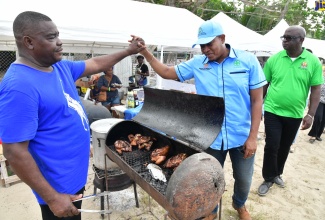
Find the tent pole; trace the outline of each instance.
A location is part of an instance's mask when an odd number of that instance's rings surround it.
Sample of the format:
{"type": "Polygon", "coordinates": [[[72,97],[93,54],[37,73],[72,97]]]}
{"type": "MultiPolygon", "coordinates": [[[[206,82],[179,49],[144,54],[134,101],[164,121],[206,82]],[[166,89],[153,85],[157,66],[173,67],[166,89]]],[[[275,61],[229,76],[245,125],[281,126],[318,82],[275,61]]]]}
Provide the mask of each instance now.
{"type": "MultiPolygon", "coordinates": [[[[158,89],[162,89],[162,79],[163,81],[162,77],[160,77],[157,73],[156,84],[156,88],[158,89]]],[[[163,54],[164,48],[165,47],[161,46],[161,53],[160,60],[162,64],[163,62],[163,54]]]]}

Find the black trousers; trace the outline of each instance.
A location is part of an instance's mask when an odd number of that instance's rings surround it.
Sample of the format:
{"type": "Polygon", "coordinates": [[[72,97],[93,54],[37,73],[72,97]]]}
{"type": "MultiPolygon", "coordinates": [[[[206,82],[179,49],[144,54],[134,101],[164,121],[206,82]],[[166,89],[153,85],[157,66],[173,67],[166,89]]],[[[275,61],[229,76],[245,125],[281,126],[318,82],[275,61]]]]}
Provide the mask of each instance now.
{"type": "MultiPolygon", "coordinates": [[[[81,220],[81,214],[74,216],[70,217],[66,217],[62,218],[56,217],[50,209],[48,205],[40,205],[42,214],[42,219],[45,220],[81,220]]],[[[73,203],[75,205],[77,209],[81,209],[82,201],[78,201],[73,203]]],[[[85,188],[83,188],[77,192],[76,195],[81,194],[83,194],[85,188]]]]}
{"type": "Polygon", "coordinates": [[[297,132],[301,123],[302,119],[292,118],[279,116],[269,112],[265,112],[264,117],[265,131],[266,135],[264,152],[264,156],[262,172],[263,177],[265,181],[271,181],[277,176],[282,175],[286,161],[292,144],[295,138],[297,132]]]}
{"type": "Polygon", "coordinates": [[[313,124],[311,129],[308,134],[309,136],[314,137],[319,137],[321,136],[325,126],[325,104],[323,103],[319,103],[318,107],[315,114],[313,124]]]}

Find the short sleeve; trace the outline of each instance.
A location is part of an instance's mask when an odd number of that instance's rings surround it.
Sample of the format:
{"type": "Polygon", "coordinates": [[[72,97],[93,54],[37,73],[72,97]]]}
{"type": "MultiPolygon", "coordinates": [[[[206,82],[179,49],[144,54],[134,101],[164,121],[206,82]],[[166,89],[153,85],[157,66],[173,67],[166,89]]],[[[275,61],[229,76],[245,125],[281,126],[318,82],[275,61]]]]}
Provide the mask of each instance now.
{"type": "Polygon", "coordinates": [[[0,100],[0,114],[1,118],[0,123],[0,135],[3,142],[10,143],[14,143],[31,140],[35,137],[38,126],[38,102],[26,94],[15,90],[10,91],[2,94],[0,100]]]}
{"type": "Polygon", "coordinates": [[[266,77],[267,82],[270,82],[272,78],[271,75],[271,65],[270,63],[271,61],[269,57],[269,61],[268,59],[265,64],[263,70],[265,75],[265,79],[266,77]]]}
{"type": "Polygon", "coordinates": [[[143,64],[141,68],[141,72],[144,73],[145,73],[149,72],[148,66],[145,64],[143,64]]]}
{"type": "Polygon", "coordinates": [[[260,64],[258,61],[257,57],[253,55],[251,59],[250,80],[249,85],[251,90],[252,89],[256,89],[261,87],[265,85],[266,83],[265,76],[260,64]]]}
{"type": "Polygon", "coordinates": [[[184,62],[183,62],[178,65],[174,67],[177,75],[180,81],[182,82],[186,80],[190,79],[194,77],[194,72],[192,66],[194,65],[195,67],[195,59],[191,59],[191,60],[184,62]]]}
{"type": "Polygon", "coordinates": [[[316,61],[315,63],[314,72],[312,73],[311,86],[314,86],[319,85],[324,83],[322,67],[322,64],[321,63],[316,61]]]}
{"type": "Polygon", "coordinates": [[[103,76],[102,76],[98,79],[97,86],[100,90],[102,86],[105,86],[105,84],[103,76]]]}

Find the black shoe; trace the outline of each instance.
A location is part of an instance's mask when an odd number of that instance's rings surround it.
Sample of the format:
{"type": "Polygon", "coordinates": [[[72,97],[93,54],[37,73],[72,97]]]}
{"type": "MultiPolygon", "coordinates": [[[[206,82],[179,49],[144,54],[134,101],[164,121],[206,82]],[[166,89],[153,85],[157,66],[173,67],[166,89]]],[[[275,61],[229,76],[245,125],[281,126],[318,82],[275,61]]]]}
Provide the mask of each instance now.
{"type": "Polygon", "coordinates": [[[280,187],[283,188],[285,187],[285,184],[281,177],[282,176],[278,176],[274,178],[273,181],[275,183],[280,187]]]}
{"type": "Polygon", "coordinates": [[[273,186],[273,182],[268,182],[264,181],[260,186],[258,189],[258,195],[263,196],[264,196],[268,193],[269,189],[273,186]]]}
{"type": "Polygon", "coordinates": [[[318,137],[316,137],[317,142],[318,141],[322,141],[322,138],[318,137]]]}

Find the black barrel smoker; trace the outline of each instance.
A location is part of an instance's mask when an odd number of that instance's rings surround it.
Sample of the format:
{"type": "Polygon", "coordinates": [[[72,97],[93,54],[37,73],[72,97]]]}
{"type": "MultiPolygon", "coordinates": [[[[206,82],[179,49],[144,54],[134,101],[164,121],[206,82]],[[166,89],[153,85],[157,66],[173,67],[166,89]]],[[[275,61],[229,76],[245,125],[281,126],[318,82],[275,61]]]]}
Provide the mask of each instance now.
{"type": "Polygon", "coordinates": [[[168,216],[173,219],[181,220],[185,219],[189,220],[199,219],[209,215],[218,203],[224,191],[225,185],[224,176],[222,168],[218,161],[213,157],[205,153],[220,132],[225,112],[224,101],[222,98],[184,93],[182,92],[163,90],[148,88],[144,88],[145,98],[145,102],[139,114],[129,121],[123,121],[116,124],[108,131],[106,139],[106,154],[115,163],[134,181],[152,197],[168,212],[168,216]],[[167,180],[166,182],[153,178],[146,166],[150,163],[154,163],[151,160],[151,154],[153,150],[167,145],[171,146],[166,159],[181,153],[186,153],[187,157],[175,170],[160,165],[167,180]],[[129,152],[118,153],[115,148],[114,144],[116,140],[128,140],[129,134],[139,134],[150,137],[155,140],[149,151],[135,147],[129,152]]]}

